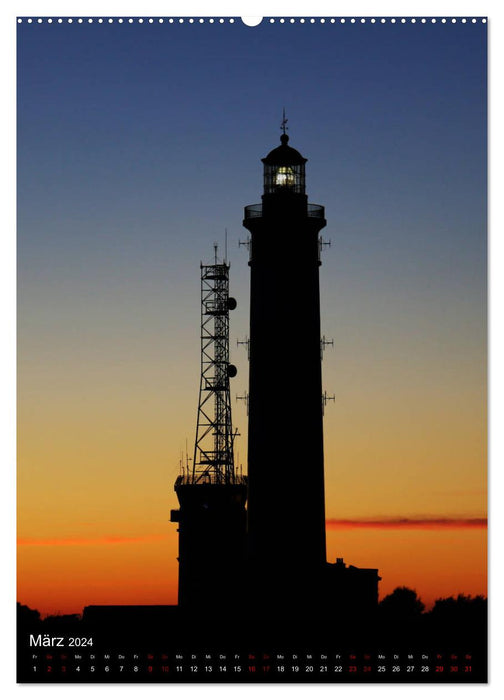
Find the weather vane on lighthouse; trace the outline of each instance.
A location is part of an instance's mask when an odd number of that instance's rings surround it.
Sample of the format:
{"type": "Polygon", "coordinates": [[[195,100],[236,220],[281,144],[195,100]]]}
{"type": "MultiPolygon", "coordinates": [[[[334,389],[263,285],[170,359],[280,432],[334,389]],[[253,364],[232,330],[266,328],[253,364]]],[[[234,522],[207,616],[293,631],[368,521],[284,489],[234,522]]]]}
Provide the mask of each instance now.
{"type": "Polygon", "coordinates": [[[285,112],[285,108],[283,108],[283,117],[281,125],[281,128],[284,135],[285,135],[287,130],[288,130],[287,124],[288,120],[286,117],[285,112]]]}

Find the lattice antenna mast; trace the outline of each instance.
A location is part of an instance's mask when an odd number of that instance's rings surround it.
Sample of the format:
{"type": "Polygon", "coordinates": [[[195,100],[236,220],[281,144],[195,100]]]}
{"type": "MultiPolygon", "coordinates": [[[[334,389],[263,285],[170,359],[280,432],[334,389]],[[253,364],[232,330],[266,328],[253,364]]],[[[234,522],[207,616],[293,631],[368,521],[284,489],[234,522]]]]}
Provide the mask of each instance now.
{"type": "Polygon", "coordinates": [[[219,262],[217,254],[217,245],[214,245],[214,262],[210,265],[200,265],[201,269],[201,376],[194,457],[191,475],[192,483],[235,483],[236,477],[234,462],[234,435],[232,427],[230,389],[230,377],[234,377],[237,372],[236,367],[229,362],[229,311],[236,308],[236,300],[229,296],[229,265],[226,260],[219,262]]]}

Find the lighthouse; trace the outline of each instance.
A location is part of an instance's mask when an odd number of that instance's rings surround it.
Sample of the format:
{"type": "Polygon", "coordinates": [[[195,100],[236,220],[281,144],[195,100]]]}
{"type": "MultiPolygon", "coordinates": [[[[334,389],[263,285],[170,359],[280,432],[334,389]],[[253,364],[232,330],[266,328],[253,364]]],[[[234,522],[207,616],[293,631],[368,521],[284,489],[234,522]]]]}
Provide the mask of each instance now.
{"type": "Polygon", "coordinates": [[[247,525],[248,599],[254,614],[294,619],[311,618],[325,619],[374,614],[378,600],[378,570],[346,565],[340,556],[331,564],[326,558],[323,429],[323,405],[327,396],[322,390],[321,355],[325,341],[321,336],[319,274],[322,240],[319,234],[326,225],[324,206],[307,202],[305,171],[306,158],[289,144],[284,113],[280,143],[263,158],[263,193],[261,203],[246,206],[243,225],[251,233],[249,242],[251,279],[249,356],[248,499],[247,525]]]}
{"type": "Polygon", "coordinates": [[[272,150],[262,161],[264,168],[264,189],[261,203],[246,206],[243,225],[251,234],[249,243],[251,279],[250,306],[248,464],[248,555],[261,604],[277,606],[279,600],[286,601],[291,590],[306,590],[306,594],[326,563],[320,311],[319,275],[320,259],[319,233],[326,224],[323,206],[309,203],[305,190],[305,158],[289,144],[284,119],[280,145],[272,150]]]}

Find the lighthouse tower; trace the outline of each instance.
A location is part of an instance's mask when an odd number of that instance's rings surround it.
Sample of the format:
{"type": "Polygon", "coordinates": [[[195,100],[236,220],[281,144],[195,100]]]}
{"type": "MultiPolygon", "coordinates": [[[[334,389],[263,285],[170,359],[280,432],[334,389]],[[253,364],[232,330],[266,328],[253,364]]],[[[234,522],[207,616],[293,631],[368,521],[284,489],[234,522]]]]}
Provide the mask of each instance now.
{"type": "Polygon", "coordinates": [[[262,159],[264,166],[264,190],[261,203],[246,206],[243,224],[250,233],[251,294],[250,299],[250,347],[248,458],[248,533],[249,561],[254,573],[256,593],[261,605],[299,605],[300,590],[311,598],[311,588],[326,562],[325,529],[319,274],[320,258],[319,232],[326,224],[323,206],[308,203],[305,187],[305,166],[307,159],[290,146],[284,119],[280,145],[262,159]],[[293,591],[296,602],[289,600],[289,591],[293,591]]]}

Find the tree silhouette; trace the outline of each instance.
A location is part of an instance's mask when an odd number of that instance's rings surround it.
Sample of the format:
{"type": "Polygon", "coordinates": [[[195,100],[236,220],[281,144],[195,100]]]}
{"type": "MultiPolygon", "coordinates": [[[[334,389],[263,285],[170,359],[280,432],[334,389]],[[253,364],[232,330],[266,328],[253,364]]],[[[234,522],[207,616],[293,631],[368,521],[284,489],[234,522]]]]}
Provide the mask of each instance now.
{"type": "Polygon", "coordinates": [[[19,626],[25,626],[36,625],[40,623],[40,615],[39,611],[29,608],[29,607],[18,602],[17,605],[17,618],[19,626]]]}
{"type": "Polygon", "coordinates": [[[405,587],[397,587],[394,591],[383,599],[379,604],[379,611],[384,617],[392,619],[405,619],[418,618],[425,609],[425,605],[417,595],[416,590],[405,587]]]}
{"type": "Polygon", "coordinates": [[[487,599],[481,595],[475,596],[459,594],[457,598],[453,597],[437,599],[430,614],[434,618],[438,620],[485,620],[487,612],[487,599]]]}

